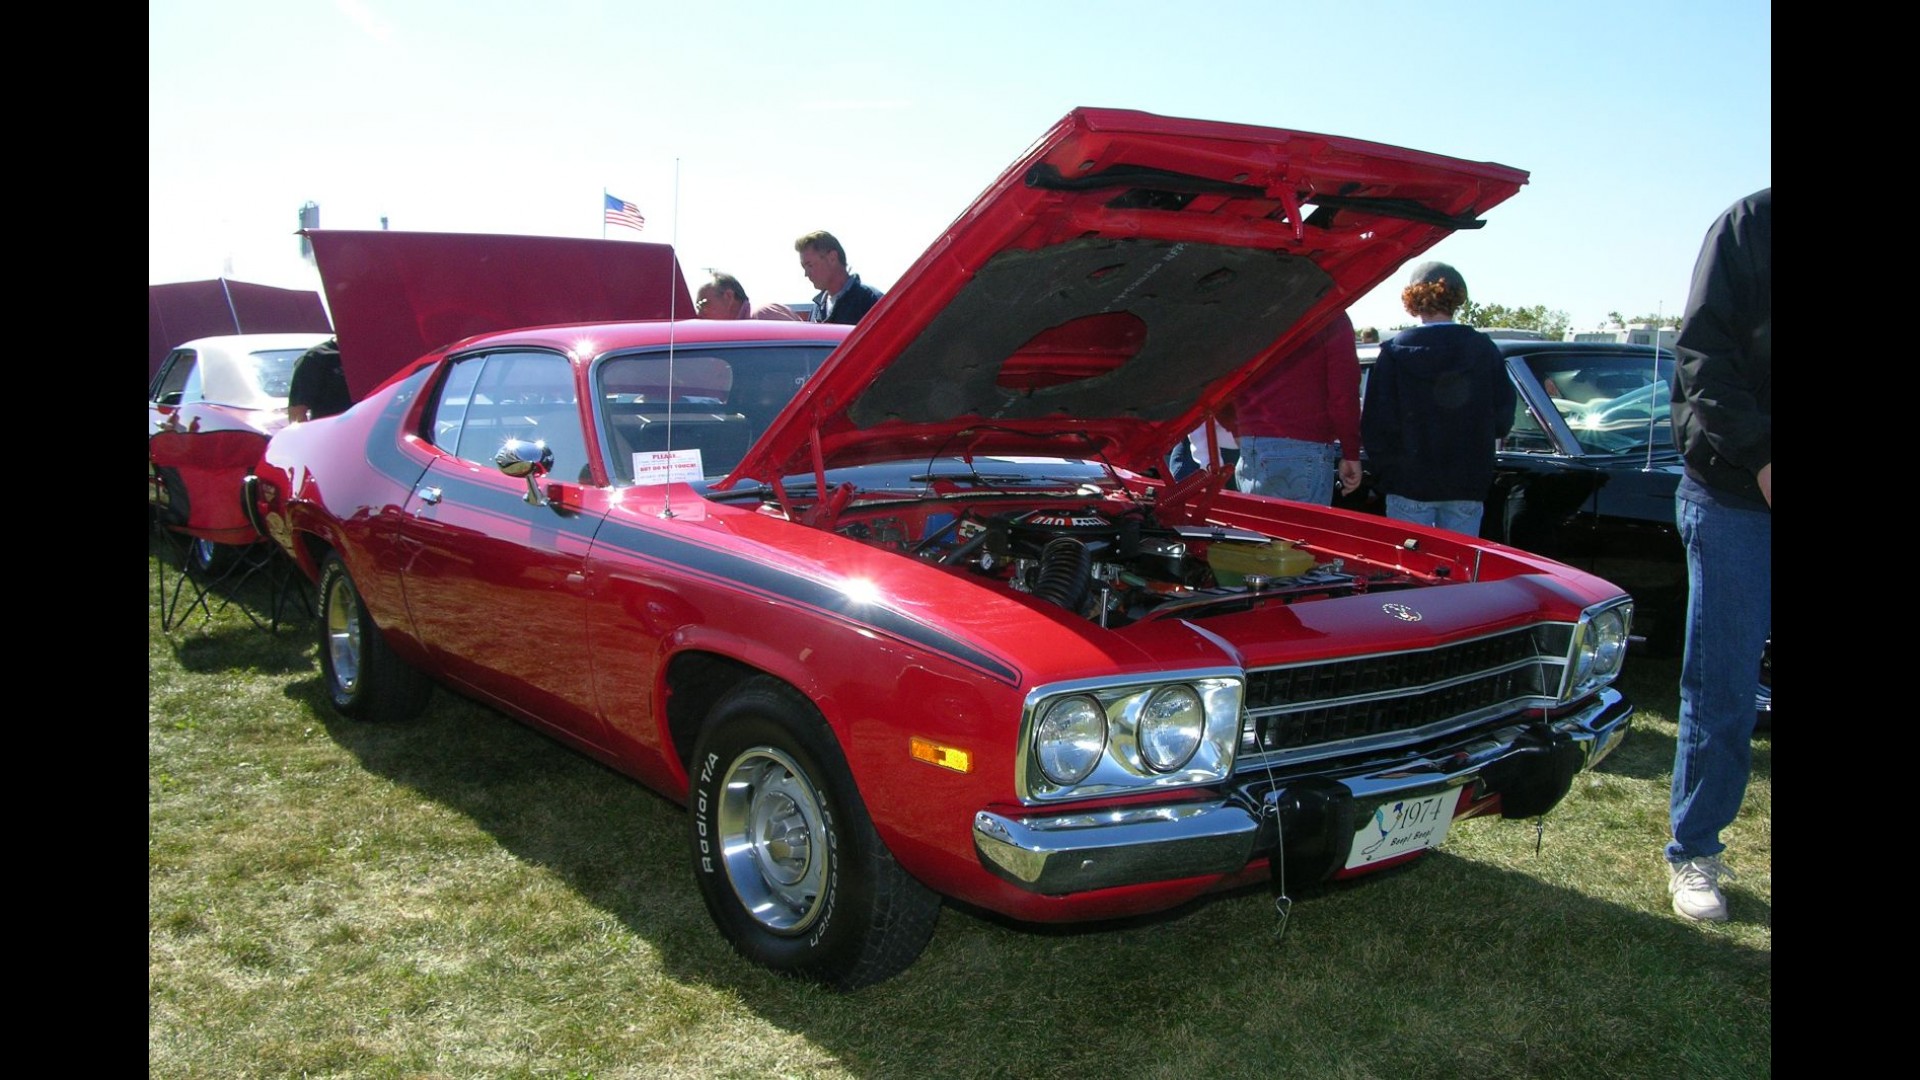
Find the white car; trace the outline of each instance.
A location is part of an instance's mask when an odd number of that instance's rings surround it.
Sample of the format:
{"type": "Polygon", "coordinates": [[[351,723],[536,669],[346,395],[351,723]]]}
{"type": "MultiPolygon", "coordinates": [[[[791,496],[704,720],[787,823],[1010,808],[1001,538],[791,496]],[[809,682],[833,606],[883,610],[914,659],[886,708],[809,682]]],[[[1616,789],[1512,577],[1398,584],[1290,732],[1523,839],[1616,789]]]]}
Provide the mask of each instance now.
{"type": "Polygon", "coordinates": [[[170,350],[149,386],[149,508],[162,525],[195,538],[194,557],[203,564],[212,560],[216,545],[246,545],[261,539],[242,509],[242,481],[270,435],[286,424],[287,396],[294,366],[305,352],[333,336],[326,333],[277,333],[204,337],[183,343],[170,350]]]}

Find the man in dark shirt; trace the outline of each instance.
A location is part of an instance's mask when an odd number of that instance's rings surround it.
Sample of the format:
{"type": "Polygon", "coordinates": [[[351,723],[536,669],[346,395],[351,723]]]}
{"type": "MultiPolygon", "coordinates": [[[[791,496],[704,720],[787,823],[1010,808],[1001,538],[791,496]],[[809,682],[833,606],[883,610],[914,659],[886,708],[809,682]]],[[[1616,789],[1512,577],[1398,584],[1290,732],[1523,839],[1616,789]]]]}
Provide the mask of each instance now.
{"type": "Polygon", "coordinates": [[[862,283],[858,274],[849,274],[844,248],[831,233],[816,230],[801,237],[795,243],[803,272],[813,286],[820,290],[814,298],[814,322],[855,325],[883,295],[879,290],[862,283]]]}
{"type": "Polygon", "coordinates": [[[333,415],[345,411],[352,403],[342,367],[337,339],[330,339],[306,351],[295,364],[290,381],[287,410],[289,421],[296,422],[333,415]]]}
{"type": "Polygon", "coordinates": [[[1754,685],[1760,656],[1771,628],[1771,188],[1734,203],[1709,229],[1697,261],[1679,336],[1670,411],[1675,443],[1682,451],[1686,472],[1676,491],[1676,522],[1686,549],[1689,589],[1670,812],[1671,841],[1665,850],[1673,909],[1684,918],[1720,922],[1730,917],[1719,881],[1732,875],[1721,861],[1721,830],[1732,824],[1743,800],[1750,772],[1750,739],[1755,724],[1754,685]]]}

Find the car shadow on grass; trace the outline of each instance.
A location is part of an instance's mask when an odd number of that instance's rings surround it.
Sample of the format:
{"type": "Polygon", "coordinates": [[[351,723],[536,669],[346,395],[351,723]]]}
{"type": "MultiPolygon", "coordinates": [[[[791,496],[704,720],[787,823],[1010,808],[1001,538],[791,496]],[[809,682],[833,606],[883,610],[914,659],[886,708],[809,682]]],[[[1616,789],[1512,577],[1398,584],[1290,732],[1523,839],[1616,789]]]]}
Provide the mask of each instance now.
{"type": "Polygon", "coordinates": [[[736,958],[709,922],[687,864],[687,816],[677,804],[491,710],[441,692],[420,721],[383,727],[339,719],[327,708],[318,677],[293,684],[334,740],[369,770],[466,816],[518,860],[549,870],[649,947],[615,952],[608,964],[652,964],[677,984],[716,988],[767,1023],[802,1036],[852,1075],[1062,1076],[1092,1074],[1236,1076],[1270,1074],[1284,1061],[1293,1075],[1647,1075],[1671,1064],[1673,1048],[1708,1040],[1732,1074],[1770,1071],[1770,895],[1733,888],[1734,923],[1721,927],[1684,923],[1667,912],[1663,877],[1637,835],[1609,895],[1591,895],[1555,884],[1560,843],[1536,855],[1525,823],[1465,822],[1458,827],[1475,854],[1444,849],[1402,869],[1348,885],[1296,890],[1284,936],[1268,887],[1217,894],[1165,914],[1076,926],[1025,925],[950,903],[924,956],[903,974],[877,987],[842,996],[777,977],[736,958]]]}

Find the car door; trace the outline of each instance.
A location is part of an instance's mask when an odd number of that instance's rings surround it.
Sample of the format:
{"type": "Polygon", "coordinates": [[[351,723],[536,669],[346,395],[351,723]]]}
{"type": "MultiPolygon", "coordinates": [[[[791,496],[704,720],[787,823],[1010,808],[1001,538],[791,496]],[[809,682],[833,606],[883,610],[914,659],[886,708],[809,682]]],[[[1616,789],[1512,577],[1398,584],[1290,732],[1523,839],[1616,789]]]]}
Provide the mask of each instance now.
{"type": "Polygon", "coordinates": [[[492,460],[507,440],[542,441],[555,453],[554,479],[579,480],[588,462],[573,364],[559,353],[513,350],[461,357],[449,363],[426,413],[423,435],[434,451],[426,472],[409,496],[400,529],[403,591],[410,616],[437,669],[472,692],[518,715],[597,746],[605,740],[592,704],[591,658],[584,649],[587,582],[584,563],[600,517],[529,499],[528,481],[507,476],[492,460]]]}

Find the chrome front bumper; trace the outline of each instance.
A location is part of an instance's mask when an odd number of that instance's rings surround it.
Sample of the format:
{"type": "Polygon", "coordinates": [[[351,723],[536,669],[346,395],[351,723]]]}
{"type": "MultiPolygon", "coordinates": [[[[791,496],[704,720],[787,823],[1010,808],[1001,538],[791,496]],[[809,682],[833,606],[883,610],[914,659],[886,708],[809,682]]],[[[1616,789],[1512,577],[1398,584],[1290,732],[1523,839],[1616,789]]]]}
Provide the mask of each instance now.
{"type": "Polygon", "coordinates": [[[1223,875],[1241,870],[1261,850],[1285,843],[1290,866],[1323,868],[1325,877],[1344,856],[1358,826],[1379,802],[1449,787],[1483,785],[1473,798],[1502,795],[1507,817],[1542,814],[1564,795],[1575,774],[1598,763],[1618,745],[1628,730],[1633,706],[1611,688],[1580,711],[1557,718],[1511,723],[1357,770],[1322,761],[1311,769],[1237,775],[1230,796],[1217,801],[1137,806],[1078,813],[1005,814],[980,810],[974,820],[975,848],[985,868],[1031,893],[1057,895],[1191,877],[1223,875]]]}

